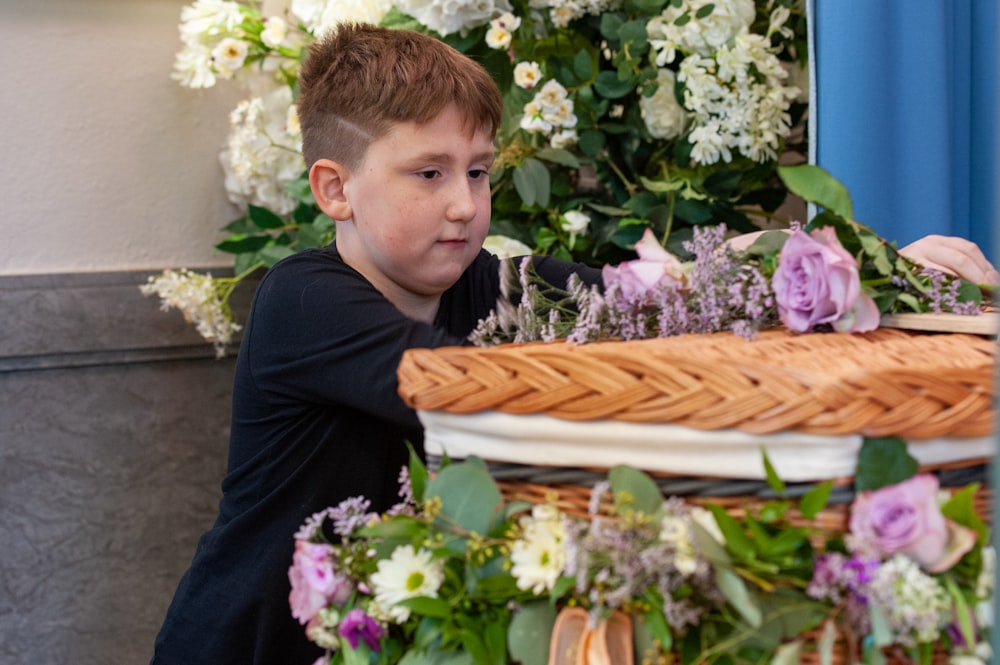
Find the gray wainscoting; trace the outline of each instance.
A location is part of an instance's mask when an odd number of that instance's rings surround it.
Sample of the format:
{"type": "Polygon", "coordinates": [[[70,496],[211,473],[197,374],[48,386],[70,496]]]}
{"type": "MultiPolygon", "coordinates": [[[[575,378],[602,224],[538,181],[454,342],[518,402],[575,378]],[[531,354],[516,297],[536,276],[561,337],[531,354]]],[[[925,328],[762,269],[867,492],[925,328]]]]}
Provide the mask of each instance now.
{"type": "MultiPolygon", "coordinates": [[[[233,357],[220,359],[175,310],[161,313],[157,297],[144,298],[137,288],[151,274],[134,272],[0,277],[0,497],[0,661],[6,665],[50,664],[97,665],[149,662],[153,641],[178,580],[190,561],[198,538],[214,519],[224,469],[228,435],[233,357]]],[[[254,284],[242,284],[232,300],[239,319],[245,317],[254,284]]]]}

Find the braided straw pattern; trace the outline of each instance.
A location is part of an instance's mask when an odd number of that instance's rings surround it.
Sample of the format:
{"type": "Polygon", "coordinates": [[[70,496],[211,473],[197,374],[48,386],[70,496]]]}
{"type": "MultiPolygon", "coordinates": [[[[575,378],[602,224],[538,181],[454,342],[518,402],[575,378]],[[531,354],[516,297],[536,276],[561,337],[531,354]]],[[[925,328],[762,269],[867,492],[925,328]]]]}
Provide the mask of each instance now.
{"type": "Polygon", "coordinates": [[[919,438],[986,435],[994,431],[994,383],[996,342],[968,334],[921,334],[883,327],[866,335],[833,333],[796,335],[782,329],[763,330],[753,342],[729,333],[574,345],[563,342],[408,350],[398,369],[400,395],[413,409],[471,413],[492,410],[513,414],[543,414],[567,420],[617,420],[640,423],[672,423],[702,430],[730,428],[758,434],[791,431],[830,435],[849,434],[919,438]]]}

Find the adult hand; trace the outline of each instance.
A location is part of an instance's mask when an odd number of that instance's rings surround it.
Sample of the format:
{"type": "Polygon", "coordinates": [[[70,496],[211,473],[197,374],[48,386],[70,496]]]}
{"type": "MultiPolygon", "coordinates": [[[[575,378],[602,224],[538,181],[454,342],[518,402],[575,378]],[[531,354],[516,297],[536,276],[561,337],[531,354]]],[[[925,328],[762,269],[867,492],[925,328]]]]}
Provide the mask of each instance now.
{"type": "Polygon", "coordinates": [[[937,235],[928,235],[902,248],[899,252],[926,267],[957,275],[974,283],[995,285],[1000,284],[1000,274],[990,263],[976,244],[963,238],[937,235]]]}

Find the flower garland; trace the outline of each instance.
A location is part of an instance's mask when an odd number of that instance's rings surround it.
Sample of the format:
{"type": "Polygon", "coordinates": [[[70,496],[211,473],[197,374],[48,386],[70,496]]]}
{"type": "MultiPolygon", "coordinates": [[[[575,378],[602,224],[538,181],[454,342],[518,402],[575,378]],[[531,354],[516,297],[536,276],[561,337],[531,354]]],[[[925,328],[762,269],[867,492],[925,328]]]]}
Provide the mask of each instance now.
{"type": "Polygon", "coordinates": [[[663,496],[651,478],[629,466],[616,467],[594,488],[588,517],[567,514],[550,503],[505,502],[483,462],[474,458],[444,466],[432,479],[414,454],[401,475],[401,502],[384,514],[371,513],[365,499],[355,498],[310,517],[298,532],[290,573],[290,608],[310,639],[327,651],[317,663],[485,664],[489,663],[623,665],[679,655],[681,662],[798,662],[803,653],[817,653],[823,662],[832,662],[834,641],[838,633],[861,663],[880,663],[889,647],[925,664],[936,648],[969,663],[987,662],[994,555],[987,528],[974,509],[975,486],[944,492],[933,475],[918,473],[901,439],[871,439],[862,447],[848,534],[839,534],[789,520],[795,509],[812,521],[826,508],[832,485],[828,481],[815,486],[795,502],[785,498],[785,487],[764,456],[770,486],[781,497],[735,518],[717,505],[699,506],[663,496]],[[561,659],[563,649],[588,651],[583,661],[561,659]],[[864,464],[877,456],[892,463],[864,464]]]}
{"type": "Polygon", "coordinates": [[[994,290],[922,266],[906,258],[870,228],[851,219],[850,197],[843,185],[817,166],[796,166],[779,170],[791,189],[808,201],[819,202],[826,197],[826,209],[805,228],[793,224],[791,232],[767,232],[745,251],[737,251],[727,243],[725,226],[700,226],[682,247],[694,259],[685,263],[662,247],[648,228],[635,248],[639,258],[602,269],[604,288],[584,287],[578,279],[571,278],[565,291],[543,283],[525,259],[514,276],[509,262],[502,263],[504,291],[494,311],[476,327],[470,338],[478,345],[563,339],[577,343],[613,338],[626,340],[729,331],[749,339],[760,329],[780,324],[797,333],[822,331],[865,332],[879,327],[882,313],[925,312],[977,315],[982,312],[983,294],[994,290]]]}

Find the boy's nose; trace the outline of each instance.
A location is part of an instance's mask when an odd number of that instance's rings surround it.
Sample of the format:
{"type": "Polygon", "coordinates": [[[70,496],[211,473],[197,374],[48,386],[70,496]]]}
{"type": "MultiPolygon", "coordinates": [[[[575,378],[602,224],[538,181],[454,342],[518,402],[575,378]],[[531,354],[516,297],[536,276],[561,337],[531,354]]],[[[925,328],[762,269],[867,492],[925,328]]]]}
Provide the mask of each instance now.
{"type": "Polygon", "coordinates": [[[454,222],[466,222],[470,221],[475,217],[476,209],[476,200],[473,192],[469,184],[463,182],[453,189],[452,196],[446,211],[447,220],[454,222]]]}

